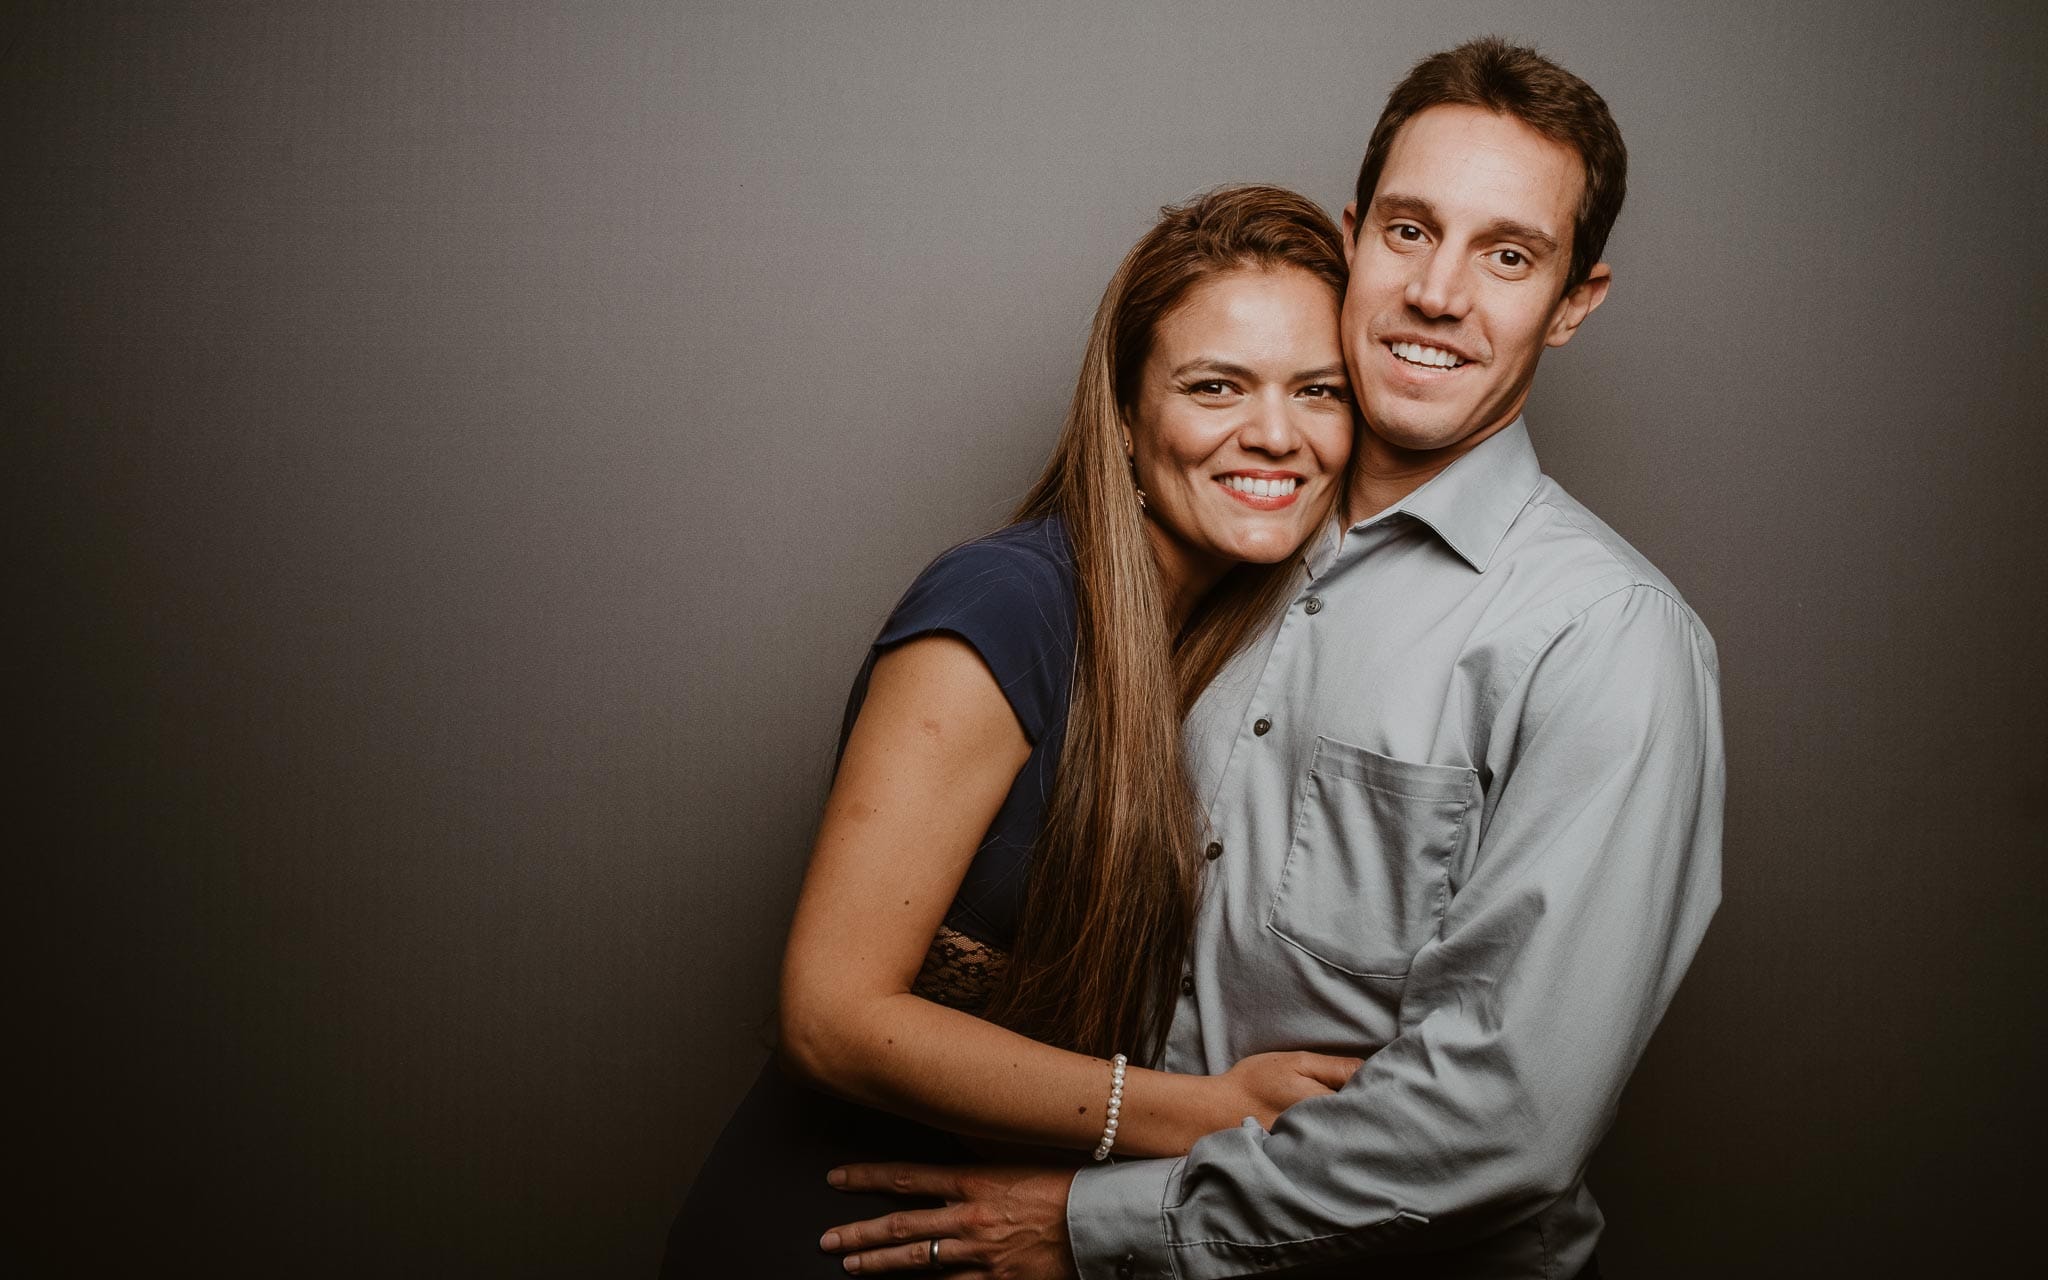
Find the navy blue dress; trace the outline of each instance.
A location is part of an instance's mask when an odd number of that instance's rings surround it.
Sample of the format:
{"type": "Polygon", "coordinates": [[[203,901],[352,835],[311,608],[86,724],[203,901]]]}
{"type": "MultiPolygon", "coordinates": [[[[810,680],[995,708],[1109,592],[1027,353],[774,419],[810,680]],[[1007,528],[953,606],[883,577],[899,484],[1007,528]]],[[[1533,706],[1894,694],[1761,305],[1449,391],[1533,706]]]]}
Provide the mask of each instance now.
{"type": "MultiPolygon", "coordinates": [[[[1027,735],[1032,749],[971,862],[940,931],[1006,953],[1013,941],[1033,848],[1038,838],[1063,743],[1074,661],[1076,612],[1071,547],[1057,518],[1016,524],[944,553],[915,580],[877,637],[853,687],[841,733],[842,751],[880,653],[911,638],[939,633],[955,635],[974,647],[996,679],[1027,735]]],[[[816,1240],[827,1228],[920,1203],[893,1197],[834,1192],[823,1181],[829,1167],[854,1161],[960,1162],[973,1157],[958,1139],[939,1130],[816,1092],[785,1077],[770,1062],[732,1117],[700,1172],[671,1229],[663,1276],[844,1277],[838,1258],[819,1251],[816,1240]]]]}

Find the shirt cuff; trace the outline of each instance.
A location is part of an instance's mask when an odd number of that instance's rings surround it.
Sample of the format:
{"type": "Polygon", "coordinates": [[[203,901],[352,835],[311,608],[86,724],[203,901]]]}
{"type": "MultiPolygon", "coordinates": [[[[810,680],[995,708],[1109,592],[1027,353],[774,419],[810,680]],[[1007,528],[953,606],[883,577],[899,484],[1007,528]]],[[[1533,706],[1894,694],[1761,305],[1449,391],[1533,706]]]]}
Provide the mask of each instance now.
{"type": "Polygon", "coordinates": [[[1080,1170],[1071,1184],[1067,1204],[1067,1225],[1070,1245],[1080,1280],[1172,1280],[1174,1273],[1166,1240],[1164,1206],[1169,1182],[1181,1161],[1160,1158],[1096,1165],[1080,1170]]]}

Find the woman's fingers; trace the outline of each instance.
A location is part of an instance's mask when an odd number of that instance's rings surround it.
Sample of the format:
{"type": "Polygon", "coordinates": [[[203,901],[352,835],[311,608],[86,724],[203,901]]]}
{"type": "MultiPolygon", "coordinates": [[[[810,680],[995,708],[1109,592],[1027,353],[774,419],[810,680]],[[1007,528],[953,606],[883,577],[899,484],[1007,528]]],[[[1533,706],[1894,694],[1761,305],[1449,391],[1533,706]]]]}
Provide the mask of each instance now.
{"type": "Polygon", "coordinates": [[[1340,1089],[1362,1065],[1364,1059],[1314,1053],[1304,1053],[1303,1073],[1332,1090],[1340,1089]]]}

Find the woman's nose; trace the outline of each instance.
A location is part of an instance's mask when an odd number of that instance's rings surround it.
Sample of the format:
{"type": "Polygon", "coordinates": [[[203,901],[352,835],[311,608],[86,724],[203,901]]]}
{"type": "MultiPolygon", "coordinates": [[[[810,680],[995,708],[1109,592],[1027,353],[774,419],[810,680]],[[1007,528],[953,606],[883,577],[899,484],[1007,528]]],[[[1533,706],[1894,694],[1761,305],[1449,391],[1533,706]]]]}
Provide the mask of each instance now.
{"type": "Polygon", "coordinates": [[[1290,453],[1300,445],[1301,433],[1292,413],[1293,406],[1283,391],[1276,388],[1273,392],[1256,397],[1251,406],[1249,415],[1240,428],[1239,439],[1246,448],[1273,455],[1290,453]]]}

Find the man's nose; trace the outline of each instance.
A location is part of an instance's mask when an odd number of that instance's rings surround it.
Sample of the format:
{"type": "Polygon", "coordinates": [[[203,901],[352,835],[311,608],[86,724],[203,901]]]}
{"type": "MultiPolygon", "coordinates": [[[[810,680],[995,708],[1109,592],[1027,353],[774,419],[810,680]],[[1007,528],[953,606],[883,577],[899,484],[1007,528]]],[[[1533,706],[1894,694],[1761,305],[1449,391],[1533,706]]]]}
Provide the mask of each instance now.
{"type": "Polygon", "coordinates": [[[1404,299],[1411,308],[1430,318],[1461,318],[1469,305],[1467,281],[1459,256],[1438,250],[1428,254],[1418,263],[1414,274],[1409,280],[1404,299]]]}

